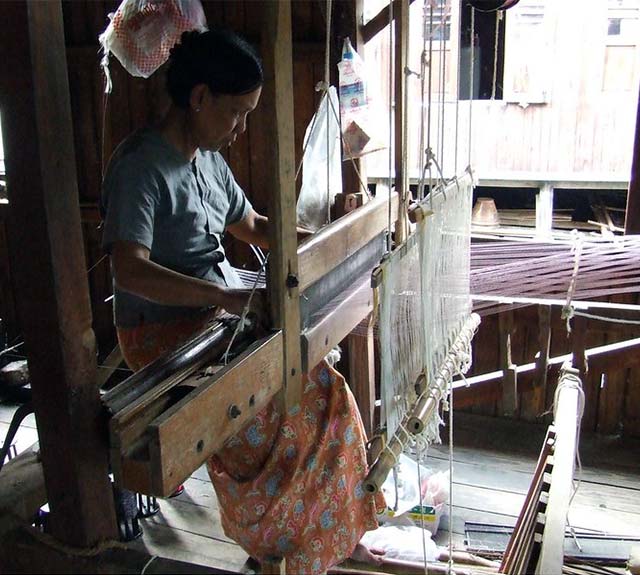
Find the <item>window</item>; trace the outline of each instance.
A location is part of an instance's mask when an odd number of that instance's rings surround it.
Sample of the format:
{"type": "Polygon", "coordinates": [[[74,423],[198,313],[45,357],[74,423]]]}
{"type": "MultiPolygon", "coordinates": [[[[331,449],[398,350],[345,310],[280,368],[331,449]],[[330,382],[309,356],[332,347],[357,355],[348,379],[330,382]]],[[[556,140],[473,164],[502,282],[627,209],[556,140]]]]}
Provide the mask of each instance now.
{"type": "Polygon", "coordinates": [[[446,41],[450,41],[451,31],[451,4],[450,0],[436,0],[435,6],[431,5],[430,9],[425,8],[427,14],[425,14],[427,22],[432,22],[427,30],[431,32],[431,37],[433,42],[446,41]],[[431,8],[432,10],[432,19],[431,16],[431,8]]]}
{"type": "Polygon", "coordinates": [[[607,28],[607,45],[636,45],[640,30],[639,25],[640,0],[609,0],[607,10],[608,27],[607,28]]]}
{"type": "Polygon", "coordinates": [[[602,90],[616,92],[635,90],[636,85],[638,59],[637,46],[640,33],[640,0],[608,0],[606,17],[607,21],[607,28],[603,75],[602,80],[602,90]]]}
{"type": "Polygon", "coordinates": [[[508,49],[505,59],[504,100],[524,104],[547,102],[549,98],[548,89],[548,81],[551,62],[549,44],[551,36],[546,15],[546,0],[520,0],[520,2],[508,11],[506,27],[506,42],[508,49]]]}

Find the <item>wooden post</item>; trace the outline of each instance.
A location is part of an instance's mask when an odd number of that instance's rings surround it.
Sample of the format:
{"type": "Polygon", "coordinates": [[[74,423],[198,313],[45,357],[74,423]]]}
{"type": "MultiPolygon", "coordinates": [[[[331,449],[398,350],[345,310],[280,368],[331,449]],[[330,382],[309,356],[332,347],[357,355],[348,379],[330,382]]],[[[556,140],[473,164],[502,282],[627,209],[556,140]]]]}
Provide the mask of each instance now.
{"type": "Polygon", "coordinates": [[[271,157],[267,158],[269,179],[265,183],[272,202],[269,214],[271,226],[269,264],[270,268],[269,289],[273,326],[284,331],[284,379],[287,406],[298,403],[301,395],[301,378],[300,328],[296,220],[295,166],[292,62],[291,6],[289,1],[263,2],[263,35],[262,52],[265,77],[263,92],[263,113],[267,124],[265,133],[272,135],[273,143],[270,149],[271,157]]]}
{"type": "Polygon", "coordinates": [[[579,409],[580,400],[578,389],[571,387],[562,387],[558,393],[555,408],[554,426],[556,430],[556,441],[554,449],[554,461],[548,500],[545,515],[544,535],[539,560],[534,573],[541,575],[562,572],[564,553],[564,537],[570,500],[571,496],[576,454],[576,435],[581,416],[579,409]]]}
{"type": "Polygon", "coordinates": [[[103,419],[96,377],[95,343],[82,241],[61,1],[35,2],[13,1],[0,4],[5,35],[0,45],[0,91],[10,213],[8,225],[18,308],[26,345],[53,535],[61,541],[74,546],[90,546],[117,535],[113,498],[108,476],[108,453],[106,423],[103,419]]]}
{"type": "Polygon", "coordinates": [[[540,414],[544,412],[546,405],[547,384],[549,369],[549,355],[551,336],[551,307],[547,305],[540,305],[538,308],[538,340],[539,354],[535,361],[536,365],[533,386],[529,395],[526,405],[523,405],[523,414],[526,420],[536,421],[540,414]]]}
{"type": "Polygon", "coordinates": [[[352,334],[348,335],[349,383],[358,405],[367,437],[371,438],[374,427],[375,385],[375,369],[373,323],[373,314],[370,313],[352,334]]]}
{"type": "Polygon", "coordinates": [[[500,346],[500,350],[501,366],[503,371],[502,388],[502,414],[512,416],[518,408],[517,388],[517,380],[516,365],[512,362],[511,351],[511,334],[514,328],[514,315],[512,310],[499,314],[500,346]]]}
{"type": "Polygon", "coordinates": [[[627,199],[625,226],[625,234],[640,234],[640,93],[639,95],[636,122],[633,153],[631,171],[627,199]]]}
{"type": "Polygon", "coordinates": [[[554,191],[551,184],[546,183],[540,188],[539,192],[536,196],[536,235],[538,236],[545,237],[550,235],[552,231],[553,215],[553,199],[554,191]]]}
{"type": "Polygon", "coordinates": [[[398,214],[395,229],[395,241],[397,246],[406,239],[407,231],[407,210],[410,192],[408,184],[408,178],[403,159],[403,153],[407,148],[407,126],[406,117],[407,111],[406,69],[408,61],[409,7],[409,0],[401,0],[399,5],[393,4],[394,9],[399,9],[400,13],[394,16],[395,22],[394,78],[395,128],[394,132],[395,158],[395,183],[399,198],[398,214]]]}

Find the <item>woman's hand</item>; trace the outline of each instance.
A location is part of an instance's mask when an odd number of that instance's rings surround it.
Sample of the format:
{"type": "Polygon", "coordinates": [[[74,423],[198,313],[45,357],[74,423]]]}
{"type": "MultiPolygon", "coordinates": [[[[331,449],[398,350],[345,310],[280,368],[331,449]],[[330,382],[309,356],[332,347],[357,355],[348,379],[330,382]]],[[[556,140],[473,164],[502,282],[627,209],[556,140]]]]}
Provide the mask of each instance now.
{"type": "MultiPolygon", "coordinates": [[[[227,312],[241,316],[249,300],[252,289],[242,289],[226,288],[222,306],[227,312]]],[[[248,315],[254,316],[257,320],[258,325],[263,326],[269,323],[269,312],[266,300],[266,290],[264,289],[256,289],[251,298],[249,305],[248,315]]]]}

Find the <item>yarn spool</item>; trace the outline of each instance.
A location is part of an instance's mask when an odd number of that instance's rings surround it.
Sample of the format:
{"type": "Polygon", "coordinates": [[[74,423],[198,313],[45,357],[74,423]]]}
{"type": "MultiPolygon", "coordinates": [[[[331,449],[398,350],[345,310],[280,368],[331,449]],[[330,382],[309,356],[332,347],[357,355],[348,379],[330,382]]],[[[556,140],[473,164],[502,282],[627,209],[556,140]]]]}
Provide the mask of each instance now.
{"type": "Polygon", "coordinates": [[[519,0],[467,0],[469,5],[479,11],[486,12],[492,12],[500,10],[506,10],[512,7],[517,4],[519,0]]]}

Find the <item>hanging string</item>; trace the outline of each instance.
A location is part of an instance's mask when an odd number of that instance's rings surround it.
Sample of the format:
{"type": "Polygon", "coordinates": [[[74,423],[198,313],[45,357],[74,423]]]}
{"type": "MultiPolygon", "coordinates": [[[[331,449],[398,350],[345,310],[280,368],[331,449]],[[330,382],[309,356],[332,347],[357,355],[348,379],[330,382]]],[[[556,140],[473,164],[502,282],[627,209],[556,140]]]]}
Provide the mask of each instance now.
{"type": "Polygon", "coordinates": [[[499,44],[499,32],[500,26],[503,16],[503,12],[499,10],[496,12],[495,31],[494,47],[493,62],[493,78],[492,87],[491,100],[495,100],[496,93],[497,77],[498,48],[499,44]]]}
{"type": "Polygon", "coordinates": [[[580,236],[577,236],[574,246],[574,264],[571,278],[567,292],[566,301],[562,311],[561,317],[566,320],[566,326],[567,334],[571,334],[571,326],[570,321],[573,314],[573,308],[571,304],[573,298],[575,294],[576,286],[576,282],[580,265],[580,258],[582,251],[582,242],[580,236]]]}
{"type": "MultiPolygon", "coordinates": [[[[420,121],[418,155],[418,159],[420,160],[425,149],[425,124],[426,120],[425,99],[425,78],[426,72],[427,52],[426,48],[427,36],[426,30],[427,22],[427,0],[424,0],[422,18],[422,49],[420,61],[420,121]]],[[[417,198],[420,202],[424,196],[424,167],[420,173],[420,177],[418,185],[417,198]]]]}
{"type": "Polygon", "coordinates": [[[393,125],[393,82],[394,74],[393,27],[394,29],[393,1],[389,1],[389,75],[388,79],[389,83],[388,89],[389,103],[389,134],[390,140],[388,162],[388,188],[389,192],[388,205],[388,223],[387,246],[387,253],[390,253],[392,249],[392,236],[391,232],[393,223],[392,218],[392,206],[391,197],[392,187],[393,159],[393,152],[394,146],[390,145],[393,141],[392,134],[394,134],[393,125]]]}
{"type": "Polygon", "coordinates": [[[421,472],[421,463],[424,445],[423,442],[419,442],[417,437],[415,442],[416,454],[417,476],[418,483],[419,505],[419,509],[420,525],[422,537],[423,559],[424,574],[428,574],[426,543],[426,531],[424,523],[424,513],[423,498],[421,472]]]}
{"type": "Polygon", "coordinates": [[[468,166],[472,165],[471,159],[472,147],[472,111],[473,107],[472,105],[474,93],[474,71],[475,49],[475,8],[471,5],[471,20],[470,43],[470,70],[469,93],[469,115],[468,138],[468,166]]]}
{"type": "Polygon", "coordinates": [[[444,170],[444,162],[445,158],[444,149],[445,136],[444,132],[445,118],[446,77],[446,63],[445,40],[445,22],[450,9],[450,4],[451,0],[447,0],[440,11],[440,88],[439,92],[440,108],[440,165],[444,170]]]}
{"type": "MultiPolygon", "coordinates": [[[[330,153],[331,138],[330,137],[330,116],[327,112],[326,143],[326,194],[327,210],[326,219],[327,223],[331,223],[331,200],[330,177],[331,168],[330,153]]],[[[332,4],[332,0],[326,0],[327,4],[326,30],[325,53],[325,73],[324,80],[327,91],[330,84],[330,52],[332,4]]],[[[325,97],[329,100],[329,94],[325,91],[325,97]]]]}
{"type": "MultiPolygon", "coordinates": [[[[454,173],[458,174],[458,147],[459,125],[459,105],[460,95],[461,73],[461,42],[458,43],[456,77],[455,98],[455,133],[454,156],[454,173]]],[[[461,19],[461,15],[459,15],[459,19],[461,19]]],[[[460,35],[458,35],[458,39],[460,39],[460,35]]]]}
{"type": "MultiPolygon", "coordinates": [[[[430,1],[430,8],[429,35],[429,70],[428,93],[428,112],[427,116],[428,120],[427,127],[427,148],[421,151],[421,153],[427,154],[427,150],[431,149],[431,113],[433,101],[433,20],[433,1],[430,1]]],[[[429,190],[431,190],[433,185],[432,180],[431,164],[430,159],[426,156],[425,167],[429,172],[429,190]]]]}

